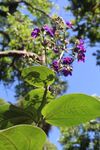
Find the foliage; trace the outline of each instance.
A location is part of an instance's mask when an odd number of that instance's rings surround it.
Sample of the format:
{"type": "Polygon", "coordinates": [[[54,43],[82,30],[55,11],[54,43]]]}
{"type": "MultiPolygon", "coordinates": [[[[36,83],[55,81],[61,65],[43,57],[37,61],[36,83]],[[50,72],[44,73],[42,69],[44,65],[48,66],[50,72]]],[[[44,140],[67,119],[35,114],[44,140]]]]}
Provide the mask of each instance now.
{"type": "MultiPolygon", "coordinates": [[[[4,0],[0,2],[0,52],[2,51],[15,50],[16,50],[20,52],[21,50],[26,52],[26,54],[20,57],[16,55],[13,57],[0,57],[0,81],[3,81],[4,84],[9,86],[9,84],[11,84],[15,82],[15,92],[16,98],[21,98],[27,93],[31,90],[33,89],[33,87],[24,82],[24,81],[21,77],[21,73],[23,69],[29,66],[33,66],[36,62],[37,65],[40,61],[33,58],[35,57],[29,57],[27,53],[28,52],[33,52],[37,54],[41,57],[41,53],[42,46],[39,42],[40,39],[35,39],[35,42],[33,39],[30,35],[33,28],[39,26],[43,25],[46,23],[50,23],[51,19],[49,15],[48,15],[50,12],[52,7],[52,3],[48,0],[44,0],[44,3],[40,0],[36,0],[20,1],[13,0],[15,1],[13,1],[4,0]]],[[[61,79],[57,77],[56,80],[57,87],[56,89],[56,93],[59,92],[59,95],[62,91],[60,85],[61,83],[64,90],[66,86],[66,82],[62,81],[61,80],[61,79]]],[[[48,61],[51,62],[51,59],[48,61]]]]}
{"type": "MultiPolygon", "coordinates": [[[[10,104],[6,103],[1,100],[1,106],[0,104],[1,109],[0,116],[0,121],[1,129],[4,128],[8,128],[7,131],[8,131],[12,129],[16,130],[9,135],[7,132],[7,139],[9,138],[8,136],[10,136],[11,141],[11,137],[16,136],[17,139],[21,138],[19,134],[16,133],[18,127],[21,127],[19,126],[15,126],[15,125],[22,124],[34,124],[34,126],[40,126],[43,121],[44,120],[49,123],[53,125],[62,126],[68,126],[68,127],[79,124],[85,122],[86,122],[99,116],[100,114],[100,103],[97,99],[87,95],[81,94],[73,94],[62,96],[55,100],[49,100],[49,95],[47,94],[49,91],[48,87],[47,89],[48,82],[50,85],[50,80],[45,80],[48,81],[43,83],[45,84],[41,84],[41,88],[43,88],[43,94],[41,97],[38,91],[40,91],[40,89],[38,88],[30,93],[35,98],[33,99],[26,99],[22,101],[22,104],[20,101],[15,105],[10,104]],[[7,127],[12,127],[13,128],[9,128],[7,127]],[[11,135],[13,134],[15,133],[15,135],[11,135]],[[37,101],[34,100],[39,100],[37,101]],[[37,103],[39,102],[40,104],[37,103]],[[41,113],[42,110],[42,115],[41,113]]],[[[27,72],[25,68],[24,75],[28,75],[27,76],[31,74],[27,68],[27,72]]],[[[27,135],[27,129],[25,129],[22,125],[21,128],[21,133],[25,131],[27,135]]],[[[48,72],[48,75],[52,75],[49,69],[45,67],[46,72],[48,72]]],[[[46,79],[47,77],[47,73],[43,74],[43,75],[41,79],[46,79]]],[[[41,74],[43,66],[40,66],[39,74],[40,73],[41,74]]],[[[41,80],[36,80],[35,83],[41,83],[41,80]]],[[[31,84],[28,80],[30,81],[30,78],[27,78],[27,83],[31,84]]],[[[2,135],[4,131],[5,134],[7,130],[1,130],[2,135]]],[[[30,71],[32,72],[34,76],[34,69],[30,71]]],[[[24,147],[24,143],[23,145],[24,139],[21,146],[24,147]]],[[[40,149],[42,148],[41,146],[36,149],[40,149]]],[[[34,136],[36,135],[33,132],[34,136]]],[[[31,146],[30,145],[30,150],[31,150],[31,146]]],[[[39,79],[39,75],[37,78],[39,79]]],[[[1,137],[1,141],[2,143],[2,139],[1,137]]],[[[10,147],[10,143],[8,144],[10,147]]],[[[10,142],[12,143],[15,141],[10,142]]],[[[4,137],[6,138],[4,134],[4,137]]],[[[37,146],[36,142],[35,143],[37,146]]],[[[1,149],[2,150],[2,146],[1,149]]]]}
{"type": "Polygon", "coordinates": [[[100,4],[99,0],[86,0],[82,1],[78,0],[69,0],[70,4],[71,5],[66,8],[67,11],[71,11],[72,15],[73,14],[75,18],[74,22],[73,20],[75,26],[74,31],[76,31],[77,37],[85,37],[87,42],[90,46],[95,46],[96,44],[97,50],[94,54],[94,56],[96,56],[97,63],[95,64],[100,65],[100,52],[99,48],[100,36],[100,31],[99,33],[100,27],[100,4]]]}
{"type": "Polygon", "coordinates": [[[63,149],[66,150],[72,150],[76,149],[79,150],[92,149],[90,148],[97,150],[99,150],[99,128],[100,126],[98,121],[94,120],[90,122],[89,123],[80,125],[80,126],[69,128],[61,128],[61,133],[62,133],[59,141],[61,141],[59,142],[63,145],[63,149]]]}
{"type": "MultiPolygon", "coordinates": [[[[44,24],[44,23],[49,21],[48,16],[47,18],[46,13],[49,13],[51,8],[52,8],[52,3],[46,0],[43,2],[46,4],[43,4],[41,0],[18,1],[14,0],[15,1],[2,0],[4,1],[0,1],[0,51],[11,50],[19,50],[33,51],[38,53],[38,50],[39,46],[35,47],[34,46],[34,42],[32,42],[32,38],[30,36],[31,31],[34,26],[44,24]],[[45,12],[41,12],[41,9],[45,10],[43,11],[45,12]],[[37,5],[38,3],[38,7],[37,5]]],[[[11,58],[4,58],[0,59],[0,80],[7,84],[14,82],[15,79],[21,80],[20,78],[20,74],[21,70],[25,67],[26,63],[28,65],[32,65],[34,61],[34,60],[27,57],[27,54],[23,59],[19,57],[11,58]]]]}
{"type": "MultiPolygon", "coordinates": [[[[83,62],[85,61],[85,55],[86,51],[84,45],[84,41],[82,38],[78,39],[69,37],[69,30],[73,29],[73,26],[71,22],[66,22],[61,18],[57,16],[51,17],[43,11],[42,12],[41,7],[45,8],[46,11],[49,12],[49,5],[51,8],[49,1],[44,5],[41,0],[38,0],[39,3],[37,7],[37,1],[29,0],[31,1],[17,1],[11,2],[7,0],[0,2],[1,8],[1,16],[5,19],[1,28],[4,30],[4,34],[1,33],[2,36],[1,41],[1,53],[0,51],[1,59],[1,80],[5,81],[8,84],[12,82],[17,78],[23,85],[27,85],[22,93],[20,94],[24,96],[15,104],[11,104],[0,100],[0,141],[0,149],[3,150],[5,145],[5,149],[17,149],[21,150],[26,149],[34,149],[41,150],[46,140],[46,136],[43,130],[46,122],[49,124],[59,126],[67,126],[69,127],[77,125],[99,117],[100,113],[100,101],[96,98],[83,94],[73,94],[65,95],[58,97],[61,92],[55,95],[52,89],[53,88],[52,84],[55,84],[55,78],[58,83],[58,75],[62,75],[66,77],[72,74],[73,66],[72,66],[75,60],[83,62]],[[26,15],[27,12],[22,16],[22,11],[23,6],[27,6],[26,11],[29,11],[35,18],[34,20],[38,23],[33,26],[35,27],[32,31],[32,23],[34,23],[29,15],[30,14],[26,15]],[[8,37],[9,35],[9,39],[4,40],[5,34],[6,32],[8,37]],[[49,21],[43,16],[38,13],[45,15],[49,20],[49,21]],[[47,21],[48,25],[44,23],[47,21]]],[[[46,143],[44,147],[45,150],[46,143]]]]}
{"type": "Polygon", "coordinates": [[[0,149],[3,150],[3,149],[8,150],[6,149],[10,150],[14,150],[18,149],[19,150],[23,150],[23,149],[25,150],[30,149],[28,150],[33,150],[33,147],[38,150],[42,150],[42,147],[45,142],[46,136],[45,134],[40,128],[32,126],[33,125],[22,125],[18,126],[15,126],[5,130],[1,131],[0,132],[0,149]]]}
{"type": "Polygon", "coordinates": [[[71,6],[69,6],[65,9],[70,10],[73,14],[75,18],[75,23],[74,21],[75,26],[76,26],[74,30],[78,32],[77,35],[79,37],[83,36],[89,39],[91,44],[92,45],[96,43],[96,42],[100,42],[100,35],[99,31],[100,27],[99,29],[100,16],[99,18],[100,8],[99,10],[100,5],[99,0],[86,0],[82,1],[78,0],[70,0],[70,2],[71,6]]]}

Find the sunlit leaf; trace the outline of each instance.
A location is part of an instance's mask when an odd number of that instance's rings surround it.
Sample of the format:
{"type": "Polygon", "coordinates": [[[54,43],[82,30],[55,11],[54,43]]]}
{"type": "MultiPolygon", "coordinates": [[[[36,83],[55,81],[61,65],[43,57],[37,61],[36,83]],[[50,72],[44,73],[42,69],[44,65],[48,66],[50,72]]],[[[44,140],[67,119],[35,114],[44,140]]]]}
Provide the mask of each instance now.
{"type": "Polygon", "coordinates": [[[19,125],[17,126],[16,126],[9,128],[5,130],[1,130],[0,133],[0,150],[34,150],[32,149],[37,150],[42,150],[42,148],[45,142],[46,138],[46,136],[44,132],[40,128],[32,126],[33,125],[19,125]]]}
{"type": "Polygon", "coordinates": [[[42,113],[47,122],[53,125],[60,126],[72,126],[77,125],[83,123],[100,116],[100,101],[99,101],[95,98],[94,97],[83,94],[68,94],[70,95],[65,95],[60,97],[53,101],[48,104],[43,108],[42,113]]]}
{"type": "Polygon", "coordinates": [[[31,85],[38,87],[44,87],[45,84],[49,85],[53,83],[54,81],[55,76],[53,71],[48,68],[44,66],[32,66],[34,67],[25,68],[22,72],[22,76],[24,77],[25,81],[29,83],[31,85]]]}

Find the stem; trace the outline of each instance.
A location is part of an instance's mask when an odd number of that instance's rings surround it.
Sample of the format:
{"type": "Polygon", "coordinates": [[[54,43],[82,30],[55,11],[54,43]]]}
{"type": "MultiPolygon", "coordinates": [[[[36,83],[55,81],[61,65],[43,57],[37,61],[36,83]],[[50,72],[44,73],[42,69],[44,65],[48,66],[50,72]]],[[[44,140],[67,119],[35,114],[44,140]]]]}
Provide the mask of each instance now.
{"type": "Polygon", "coordinates": [[[42,65],[46,65],[47,67],[47,51],[45,43],[45,36],[46,35],[42,34],[41,39],[41,43],[43,43],[42,58],[42,65]]]}
{"type": "Polygon", "coordinates": [[[47,96],[47,92],[48,88],[46,84],[45,82],[44,86],[45,90],[43,95],[41,104],[38,109],[38,125],[41,118],[41,111],[45,105],[47,101],[47,97],[45,96],[47,96]]]}
{"type": "Polygon", "coordinates": [[[42,65],[45,65],[46,61],[46,60],[45,56],[46,58],[45,54],[45,50],[43,48],[42,52],[41,61],[42,65]]]}

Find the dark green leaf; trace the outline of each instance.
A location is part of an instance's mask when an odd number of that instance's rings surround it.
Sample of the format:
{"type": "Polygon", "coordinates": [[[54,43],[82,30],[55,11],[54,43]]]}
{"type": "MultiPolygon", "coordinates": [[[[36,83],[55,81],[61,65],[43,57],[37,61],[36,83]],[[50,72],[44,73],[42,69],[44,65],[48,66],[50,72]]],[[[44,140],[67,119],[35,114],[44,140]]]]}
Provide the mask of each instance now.
{"type": "Polygon", "coordinates": [[[22,123],[28,124],[32,123],[35,119],[34,116],[34,112],[33,114],[27,109],[21,108],[11,104],[6,103],[2,105],[0,105],[0,129],[4,129],[11,126],[19,124],[24,124],[22,123]]]}
{"type": "Polygon", "coordinates": [[[7,126],[7,122],[4,118],[4,113],[9,110],[9,105],[10,107],[9,103],[5,102],[4,100],[0,99],[0,129],[5,128],[7,126]]]}

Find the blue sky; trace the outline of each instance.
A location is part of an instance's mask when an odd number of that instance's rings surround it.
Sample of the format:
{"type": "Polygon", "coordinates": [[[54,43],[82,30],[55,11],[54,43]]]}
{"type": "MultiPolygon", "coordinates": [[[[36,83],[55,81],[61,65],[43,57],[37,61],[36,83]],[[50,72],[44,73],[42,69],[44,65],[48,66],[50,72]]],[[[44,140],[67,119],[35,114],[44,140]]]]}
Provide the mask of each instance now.
{"type": "MultiPolygon", "coordinates": [[[[87,52],[86,55],[86,59],[85,63],[79,62],[75,62],[74,65],[73,75],[66,78],[64,78],[67,82],[68,80],[69,89],[68,87],[67,93],[83,93],[91,95],[93,95],[95,94],[99,96],[100,94],[99,83],[100,85],[100,68],[96,66],[96,60],[94,56],[92,56],[92,54],[95,50],[96,52],[96,47],[92,48],[86,45],[88,44],[86,42],[85,44],[87,52]]],[[[68,1],[64,0],[55,0],[52,2],[57,2],[55,3],[59,6],[59,10],[53,9],[52,13],[56,12],[59,16],[63,17],[65,20],[69,20],[73,18],[72,14],[68,13],[66,13],[63,9],[64,6],[68,5],[68,1]]],[[[14,94],[14,89],[12,85],[9,89],[6,89],[3,84],[0,84],[0,98],[3,98],[8,101],[13,102],[15,101],[14,94]]],[[[62,149],[60,145],[59,145],[57,141],[59,137],[59,132],[57,128],[53,127],[49,136],[50,140],[58,146],[58,150],[60,150],[62,149]]]]}

